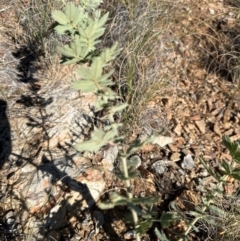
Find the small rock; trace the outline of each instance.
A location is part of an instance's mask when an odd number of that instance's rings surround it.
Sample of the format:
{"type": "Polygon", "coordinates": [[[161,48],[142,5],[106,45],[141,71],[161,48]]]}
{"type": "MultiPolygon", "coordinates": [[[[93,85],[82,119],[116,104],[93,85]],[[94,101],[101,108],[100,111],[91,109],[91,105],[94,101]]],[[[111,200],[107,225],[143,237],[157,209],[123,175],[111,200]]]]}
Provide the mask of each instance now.
{"type": "Polygon", "coordinates": [[[160,135],[156,137],[152,142],[153,144],[157,144],[161,147],[163,147],[173,142],[172,138],[170,137],[160,135]]]}
{"type": "Polygon", "coordinates": [[[215,14],[215,10],[210,8],[209,7],[209,11],[211,15],[214,15],[215,14]]]}
{"type": "Polygon", "coordinates": [[[13,225],[15,222],[15,218],[14,217],[10,217],[8,218],[7,218],[6,222],[9,226],[13,226],[13,225]]]}
{"type": "Polygon", "coordinates": [[[124,239],[126,240],[130,240],[135,238],[136,236],[136,231],[135,230],[131,230],[127,232],[124,234],[124,239]]]}
{"type": "Polygon", "coordinates": [[[151,166],[154,171],[159,174],[163,174],[165,170],[165,168],[163,164],[163,160],[158,160],[160,161],[156,161],[156,162],[151,165],[153,166],[151,166]]]}
{"type": "Polygon", "coordinates": [[[5,216],[6,219],[13,218],[14,216],[14,211],[13,210],[9,210],[5,216]]]}
{"type": "Polygon", "coordinates": [[[204,169],[200,171],[199,176],[204,177],[210,176],[209,175],[209,174],[207,170],[205,169],[204,169]]]}
{"type": "Polygon", "coordinates": [[[181,164],[181,167],[184,169],[190,170],[193,169],[194,165],[194,161],[191,155],[189,154],[185,156],[184,159],[181,164]]]}
{"type": "Polygon", "coordinates": [[[102,161],[103,166],[104,164],[105,169],[109,170],[107,171],[112,171],[114,168],[114,163],[116,159],[118,154],[118,150],[117,145],[115,145],[111,147],[106,151],[104,151],[104,159],[102,161]]]}
{"type": "Polygon", "coordinates": [[[217,187],[218,186],[214,183],[209,183],[209,184],[211,188],[212,189],[216,189],[217,187]]]}

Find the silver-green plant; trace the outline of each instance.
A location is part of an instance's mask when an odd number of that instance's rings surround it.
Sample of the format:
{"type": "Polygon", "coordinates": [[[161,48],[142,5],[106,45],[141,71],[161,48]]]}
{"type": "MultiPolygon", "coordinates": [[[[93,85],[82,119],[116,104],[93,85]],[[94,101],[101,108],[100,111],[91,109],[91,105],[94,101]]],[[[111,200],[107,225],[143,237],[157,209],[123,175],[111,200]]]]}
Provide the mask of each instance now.
{"type": "MultiPolygon", "coordinates": [[[[227,200],[227,194],[224,193],[224,185],[228,185],[227,181],[229,177],[234,179],[240,181],[240,170],[239,166],[240,162],[240,141],[231,141],[229,137],[225,136],[223,138],[223,143],[229,152],[232,158],[232,164],[228,161],[223,159],[221,163],[222,172],[213,171],[204,159],[200,158],[201,162],[210,175],[216,179],[217,183],[216,187],[213,189],[206,189],[206,195],[201,197],[201,204],[195,207],[195,210],[184,212],[178,208],[174,201],[170,204],[172,211],[163,213],[161,219],[162,226],[166,228],[174,221],[179,220],[184,220],[187,227],[183,234],[179,234],[178,241],[187,241],[190,233],[192,230],[199,231],[199,230],[196,224],[200,221],[209,225],[217,227],[218,225],[216,220],[222,220],[226,217],[227,213],[223,208],[219,207],[219,201],[218,197],[221,196],[222,198],[227,200]],[[189,221],[189,217],[193,218],[189,221]]],[[[166,237],[163,237],[158,231],[156,235],[161,235],[162,240],[169,241],[166,237]]],[[[230,224],[225,225],[231,229],[230,224]]]]}
{"type": "Polygon", "coordinates": [[[153,140],[154,137],[143,142],[137,141],[132,141],[126,151],[123,147],[123,142],[126,136],[119,136],[119,127],[122,125],[115,123],[114,118],[117,112],[124,110],[127,106],[121,99],[110,87],[114,84],[111,78],[113,70],[109,70],[110,61],[115,59],[119,52],[116,43],[112,47],[99,50],[96,46],[101,41],[100,38],[104,33],[104,26],[108,17],[108,12],[102,16],[101,12],[98,8],[101,0],[80,0],[77,6],[72,3],[67,3],[64,11],[53,11],[52,15],[54,19],[58,24],[55,29],[58,34],[68,34],[71,39],[70,43],[66,45],[57,47],[58,52],[64,57],[63,64],[77,64],[76,71],[80,77],[78,81],[73,82],[73,87],[84,92],[92,92],[98,97],[95,105],[96,111],[104,110],[105,115],[101,119],[107,119],[109,124],[103,129],[95,127],[92,133],[90,139],[76,145],[77,151],[97,152],[101,148],[109,144],[114,144],[118,145],[119,153],[118,157],[121,163],[117,176],[125,182],[126,188],[126,196],[120,195],[116,193],[111,193],[108,202],[102,202],[97,205],[104,210],[120,205],[126,205],[131,212],[131,218],[127,219],[133,223],[136,234],[136,240],[140,241],[140,235],[146,232],[155,220],[157,215],[152,209],[153,204],[158,201],[158,197],[144,198],[133,197],[129,180],[139,175],[136,169],[137,163],[127,161],[129,157],[144,144],[153,140]],[[140,203],[147,208],[139,208],[140,203]],[[108,65],[108,71],[105,69],[108,65]]]}

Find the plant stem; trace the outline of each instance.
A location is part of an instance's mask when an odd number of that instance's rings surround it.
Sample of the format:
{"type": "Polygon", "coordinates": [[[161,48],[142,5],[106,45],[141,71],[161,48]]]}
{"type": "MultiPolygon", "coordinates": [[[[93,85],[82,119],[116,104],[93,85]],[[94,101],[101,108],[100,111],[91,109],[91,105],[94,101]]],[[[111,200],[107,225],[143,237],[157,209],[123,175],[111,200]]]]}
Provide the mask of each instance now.
{"type": "MultiPolygon", "coordinates": [[[[133,197],[133,195],[131,191],[131,186],[129,176],[128,174],[127,161],[125,157],[122,157],[121,160],[122,161],[123,173],[126,179],[125,182],[127,189],[127,196],[130,202],[133,197]]],[[[138,216],[136,211],[130,208],[130,210],[132,214],[134,226],[134,227],[136,231],[136,228],[138,221],[138,216]]],[[[140,241],[140,237],[138,233],[136,232],[136,241],[140,241]]]]}

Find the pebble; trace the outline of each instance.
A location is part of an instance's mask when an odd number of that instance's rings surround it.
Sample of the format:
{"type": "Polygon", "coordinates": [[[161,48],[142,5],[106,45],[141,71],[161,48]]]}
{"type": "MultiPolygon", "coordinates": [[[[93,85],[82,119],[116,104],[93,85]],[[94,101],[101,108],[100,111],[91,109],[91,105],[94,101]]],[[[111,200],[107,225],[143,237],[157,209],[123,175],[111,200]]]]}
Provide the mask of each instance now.
{"type": "Polygon", "coordinates": [[[112,171],[114,168],[114,163],[116,160],[118,153],[118,149],[117,145],[114,145],[104,152],[104,157],[102,161],[102,162],[104,166],[108,171],[112,171]]]}
{"type": "Polygon", "coordinates": [[[11,217],[7,219],[6,223],[11,226],[15,223],[15,218],[11,217]]]}
{"type": "Polygon", "coordinates": [[[190,170],[193,169],[194,165],[194,161],[191,155],[189,154],[185,156],[183,161],[181,163],[181,167],[184,169],[190,170]]]}
{"type": "Polygon", "coordinates": [[[210,8],[209,7],[209,11],[211,15],[214,15],[215,14],[215,10],[210,8]]]}
{"type": "Polygon", "coordinates": [[[209,175],[209,174],[207,170],[206,169],[202,169],[199,174],[199,176],[204,177],[210,176],[209,175]]]}
{"type": "Polygon", "coordinates": [[[135,230],[131,230],[127,232],[124,234],[124,239],[126,240],[130,240],[135,238],[136,236],[136,231],[135,230]]]}
{"type": "Polygon", "coordinates": [[[163,163],[163,160],[158,160],[160,161],[156,161],[156,162],[151,165],[153,166],[151,166],[154,171],[159,174],[163,174],[165,172],[165,168],[162,163],[163,163]]]}

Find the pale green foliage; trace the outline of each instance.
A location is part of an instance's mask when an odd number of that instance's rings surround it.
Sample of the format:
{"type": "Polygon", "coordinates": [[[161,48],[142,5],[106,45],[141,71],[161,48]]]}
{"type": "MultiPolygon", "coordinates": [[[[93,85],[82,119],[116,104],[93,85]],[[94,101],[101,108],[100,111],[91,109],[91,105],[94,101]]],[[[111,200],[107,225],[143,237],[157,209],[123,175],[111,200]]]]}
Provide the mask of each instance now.
{"type": "Polygon", "coordinates": [[[96,10],[96,9],[100,4],[101,2],[102,4],[103,0],[79,0],[79,2],[80,6],[81,6],[87,10],[90,11],[90,10],[92,11],[96,10]]]}
{"type": "Polygon", "coordinates": [[[121,161],[121,166],[117,174],[120,179],[124,180],[127,188],[127,196],[123,196],[116,193],[110,194],[110,198],[108,202],[98,204],[100,208],[107,209],[120,205],[127,205],[133,215],[127,220],[132,222],[137,232],[136,240],[140,240],[139,234],[145,233],[155,220],[156,214],[152,210],[153,203],[157,202],[159,198],[134,198],[131,192],[130,179],[140,175],[136,168],[134,162],[128,162],[126,158],[130,155],[144,144],[151,139],[141,143],[135,141],[129,144],[127,151],[123,151],[121,144],[125,137],[119,136],[118,131],[120,124],[116,124],[114,120],[114,115],[127,107],[127,103],[120,103],[120,97],[109,88],[113,84],[111,77],[113,70],[110,70],[106,73],[104,68],[110,64],[111,60],[115,59],[119,52],[115,43],[112,47],[101,50],[96,50],[96,44],[100,41],[99,38],[103,35],[105,28],[103,27],[107,20],[108,13],[101,17],[101,11],[94,9],[99,5],[100,1],[80,1],[80,5],[76,6],[72,3],[67,4],[64,11],[54,11],[52,14],[53,18],[60,24],[55,29],[58,34],[69,34],[72,40],[69,44],[62,47],[58,47],[58,52],[65,57],[64,64],[78,63],[76,71],[79,76],[79,80],[73,83],[73,87],[84,92],[93,92],[97,97],[96,106],[96,110],[100,110],[104,109],[105,114],[101,119],[107,119],[109,124],[104,130],[95,127],[90,139],[76,145],[76,149],[80,151],[96,152],[106,145],[119,144],[119,158],[121,161]],[[137,205],[141,204],[146,207],[142,210],[137,205]]]}
{"type": "MultiPolygon", "coordinates": [[[[95,128],[95,129],[92,133],[90,140],[80,143],[75,146],[77,150],[82,151],[96,152],[102,147],[108,144],[111,144],[114,139],[116,140],[117,134],[117,124],[111,126],[112,128],[108,131],[104,131],[101,129],[95,128]]],[[[119,140],[119,137],[118,138],[119,140]]]]}
{"type": "MultiPolygon", "coordinates": [[[[62,47],[59,46],[57,49],[59,53],[70,59],[63,64],[68,64],[77,63],[86,59],[91,60],[93,57],[94,52],[96,49],[95,45],[100,42],[99,38],[103,35],[105,29],[103,27],[108,17],[108,13],[101,17],[101,13],[99,10],[94,11],[94,14],[90,14],[89,11],[88,5],[80,6],[82,5],[76,6],[72,3],[67,3],[64,11],[58,11],[60,10],[53,11],[52,16],[55,21],[60,24],[54,28],[58,34],[70,33],[72,40],[69,44],[62,47]]],[[[111,51],[109,51],[107,57],[111,59],[109,55],[111,51]]],[[[97,70],[101,71],[100,65],[97,70]]],[[[99,58],[102,60],[105,58],[101,57],[99,58]]],[[[86,5],[86,3],[88,2],[84,1],[86,5]]]]}
{"type": "MultiPolygon", "coordinates": [[[[228,162],[230,161],[222,160],[221,165],[224,171],[220,173],[213,171],[205,161],[204,159],[200,158],[200,160],[206,169],[218,182],[216,189],[206,189],[207,196],[201,197],[201,204],[192,211],[184,212],[178,208],[174,201],[171,204],[171,212],[166,212],[162,214],[161,218],[161,222],[163,227],[167,227],[171,225],[175,220],[185,220],[185,222],[188,226],[187,230],[183,234],[179,235],[178,241],[183,241],[188,240],[188,234],[193,230],[198,231],[196,224],[199,220],[213,226],[218,227],[219,220],[224,220],[227,214],[223,209],[218,207],[218,201],[217,197],[220,192],[223,196],[223,198],[227,198],[227,195],[223,193],[223,185],[226,184],[227,177],[231,177],[236,180],[240,180],[240,169],[234,166],[240,163],[240,141],[231,141],[226,135],[223,139],[223,143],[228,150],[233,159],[232,163],[228,162]],[[188,216],[195,217],[189,223],[188,216]]],[[[160,236],[158,231],[157,236],[162,239],[161,233],[160,236]]],[[[169,241],[165,236],[164,238],[165,241],[169,241]]]]}
{"type": "MultiPolygon", "coordinates": [[[[159,137],[152,137],[143,142],[136,140],[130,143],[126,151],[121,145],[125,137],[117,135],[120,124],[116,124],[114,120],[114,115],[127,107],[127,103],[120,103],[120,97],[109,88],[113,84],[111,77],[113,70],[109,70],[110,61],[115,59],[119,52],[115,43],[111,48],[100,50],[96,49],[96,44],[100,42],[100,38],[104,33],[105,28],[103,27],[106,22],[108,17],[108,13],[102,16],[100,11],[96,9],[102,1],[98,0],[80,0],[78,7],[71,3],[66,4],[65,11],[53,11],[52,16],[59,24],[55,29],[58,34],[68,34],[72,38],[69,44],[58,48],[58,52],[65,57],[64,64],[70,64],[75,63],[79,65],[76,70],[80,80],[73,82],[73,87],[84,92],[93,92],[97,96],[96,107],[96,111],[103,110],[105,114],[101,119],[107,119],[109,124],[105,129],[100,129],[95,127],[90,139],[76,145],[76,149],[83,152],[96,152],[104,146],[115,144],[119,146],[119,153],[118,157],[121,163],[116,175],[125,182],[126,188],[126,196],[120,195],[116,193],[110,193],[108,201],[98,203],[98,206],[103,209],[109,209],[118,206],[126,205],[131,212],[131,215],[126,217],[126,221],[132,223],[137,233],[136,240],[140,240],[140,235],[146,232],[156,220],[157,213],[153,211],[153,204],[159,201],[157,197],[148,198],[150,197],[143,198],[133,197],[130,184],[130,179],[134,178],[140,174],[136,168],[138,164],[137,160],[129,160],[130,155],[134,154],[143,144],[150,142],[157,143],[161,146],[159,137]],[[108,72],[106,72],[105,66],[108,66],[108,72]],[[141,209],[138,205],[141,204],[141,209]]],[[[232,142],[226,137],[222,140],[233,158],[233,164],[223,160],[222,165],[225,173],[219,174],[212,171],[205,161],[201,159],[203,164],[210,174],[218,180],[218,185],[216,189],[211,191],[206,197],[202,197],[202,207],[197,207],[195,211],[190,211],[185,214],[172,201],[171,205],[171,212],[163,213],[159,220],[164,228],[169,226],[173,221],[186,219],[190,216],[195,218],[190,222],[186,221],[188,228],[178,239],[182,241],[188,239],[189,232],[193,229],[197,230],[196,224],[198,220],[207,220],[210,224],[207,213],[207,211],[219,217],[225,215],[224,211],[216,206],[213,201],[219,191],[221,191],[227,177],[230,176],[240,181],[240,169],[235,167],[235,163],[240,163],[240,146],[239,142],[232,142]]],[[[156,229],[155,230],[156,235],[162,240],[167,241],[167,237],[156,229]]]]}

